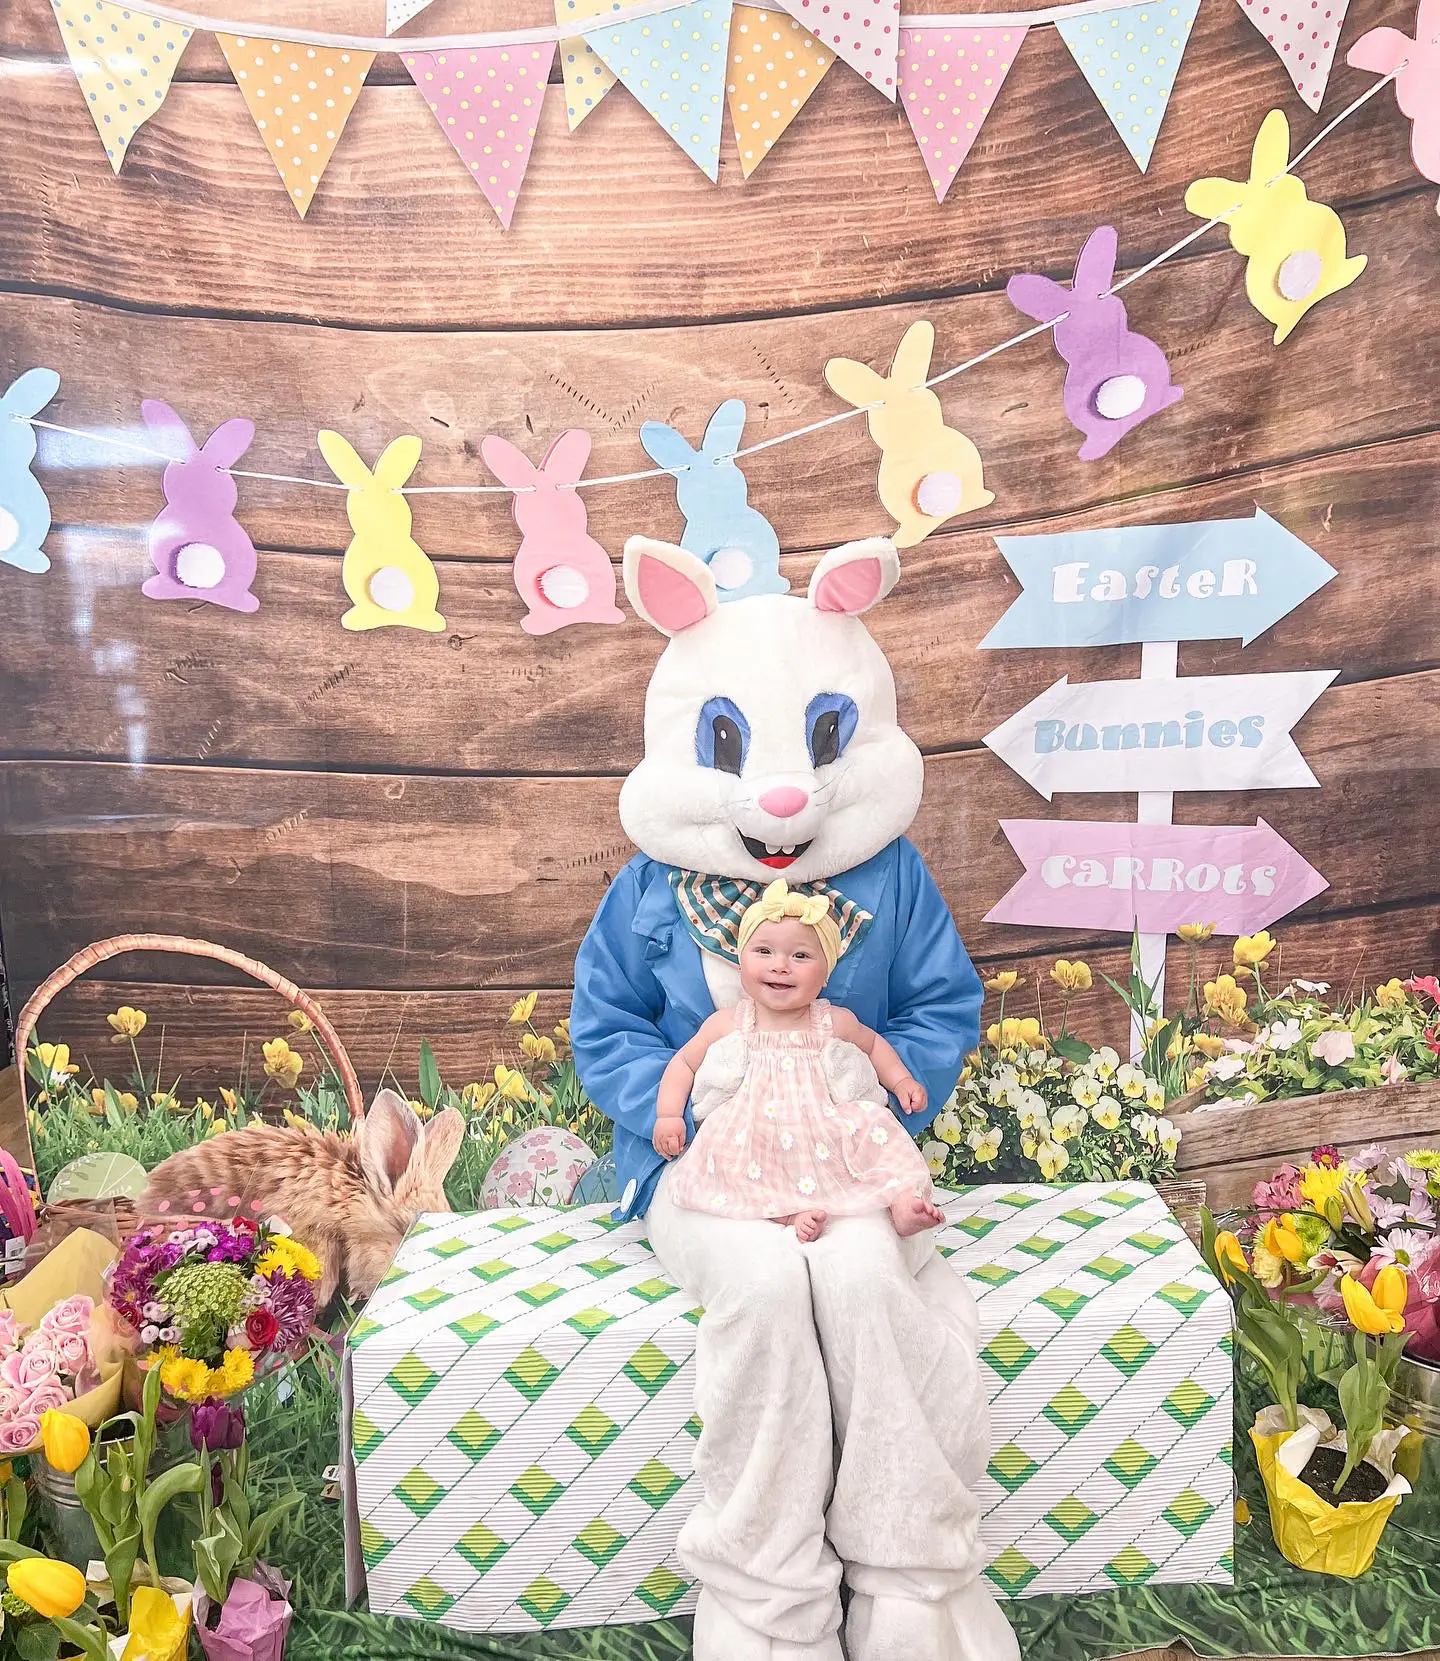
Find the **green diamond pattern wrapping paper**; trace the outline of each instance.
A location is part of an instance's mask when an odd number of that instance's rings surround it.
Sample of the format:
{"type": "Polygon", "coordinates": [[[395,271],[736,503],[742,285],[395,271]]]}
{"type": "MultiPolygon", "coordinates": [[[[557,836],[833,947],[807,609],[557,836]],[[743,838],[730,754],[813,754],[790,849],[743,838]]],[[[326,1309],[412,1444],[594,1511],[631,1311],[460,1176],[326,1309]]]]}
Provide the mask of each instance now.
{"type": "MultiPolygon", "coordinates": [[[[604,1206],[565,1211],[542,1208],[421,1218],[348,1337],[346,1375],[351,1454],[347,1532],[352,1560],[363,1559],[371,1612],[424,1618],[467,1631],[517,1631],[636,1622],[690,1611],[695,1597],[676,1554],[676,1537],[694,1502],[694,1339],[701,1311],[664,1276],[637,1223],[615,1223],[604,1206]]],[[[1151,1187],[1090,1185],[981,1187],[941,1198],[948,1220],[937,1247],[966,1278],[980,1308],[982,1369],[992,1403],[992,1454],[982,1496],[990,1579],[1003,1597],[1102,1590],[1148,1582],[1230,1582],[1232,1562],[1230,1302],[1151,1187]]]]}

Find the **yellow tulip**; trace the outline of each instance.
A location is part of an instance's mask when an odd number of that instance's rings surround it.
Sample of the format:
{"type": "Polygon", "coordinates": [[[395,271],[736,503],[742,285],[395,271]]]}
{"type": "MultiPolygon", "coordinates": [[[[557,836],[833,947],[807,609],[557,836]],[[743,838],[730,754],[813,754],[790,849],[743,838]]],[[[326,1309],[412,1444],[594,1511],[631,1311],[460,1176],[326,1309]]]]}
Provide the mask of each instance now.
{"type": "Polygon", "coordinates": [[[138,1037],[145,1028],[148,1018],[144,1011],[128,1006],[122,1006],[119,1010],[106,1016],[107,1024],[112,1028],[115,1035],[111,1042],[128,1042],[138,1037]]]}
{"type": "Polygon", "coordinates": [[[1094,982],[1089,966],[1083,961],[1071,962],[1063,959],[1057,961],[1049,972],[1049,978],[1064,991],[1071,992],[1090,990],[1094,982]]]}
{"type": "Polygon", "coordinates": [[[1226,1264],[1243,1271],[1248,1267],[1243,1250],[1237,1237],[1232,1231],[1221,1231],[1215,1237],[1214,1250],[1222,1278],[1226,1284],[1231,1284],[1234,1278],[1227,1270],[1226,1264]]]}
{"type": "Polygon", "coordinates": [[[1393,978],[1386,983],[1375,988],[1375,1000],[1380,1007],[1389,1011],[1404,1010],[1408,1001],[1408,995],[1402,983],[1397,978],[1393,978]]]}
{"type": "Polygon", "coordinates": [[[1008,993],[1023,982],[1017,971],[1001,971],[985,981],[986,990],[999,993],[1008,993]]]}
{"type": "Polygon", "coordinates": [[[41,1064],[56,1082],[64,1075],[72,1075],[78,1073],[79,1069],[77,1065],[71,1063],[69,1046],[65,1044],[40,1043],[35,1046],[34,1052],[41,1064]]]}
{"type": "Polygon", "coordinates": [[[529,1090],[523,1073],[508,1068],[497,1062],[494,1073],[495,1084],[498,1095],[507,1100],[514,1102],[523,1102],[529,1099],[529,1090]]]}
{"type": "Polygon", "coordinates": [[[1239,937],[1234,943],[1232,950],[1232,958],[1235,965],[1253,968],[1262,966],[1275,950],[1278,943],[1265,929],[1251,935],[1239,937]]]}
{"type": "Polygon", "coordinates": [[[189,1621],[177,1608],[169,1592],[142,1584],[132,1589],[128,1637],[122,1653],[122,1661],[171,1661],[171,1657],[184,1656],[189,1621]]]}
{"type": "Polygon", "coordinates": [[[91,1439],[89,1429],[79,1418],[59,1410],[49,1409],[43,1413],[40,1424],[42,1444],[45,1458],[52,1467],[65,1473],[73,1473],[78,1469],[89,1451],[91,1439]]]}
{"type": "Polygon", "coordinates": [[[1296,1228],[1294,1214],[1285,1214],[1279,1218],[1271,1218],[1266,1224],[1261,1236],[1262,1242],[1266,1250],[1293,1265],[1301,1262],[1305,1255],[1305,1247],[1296,1228]]]}
{"type": "Polygon", "coordinates": [[[1214,935],[1217,925],[1213,922],[1207,923],[1191,923],[1179,925],[1177,932],[1180,939],[1189,943],[1196,943],[1209,939],[1214,935]]]}
{"type": "Polygon", "coordinates": [[[233,1090],[223,1087],[219,1087],[218,1092],[227,1111],[232,1115],[236,1112],[238,1104],[237,1093],[233,1090]]]}
{"type": "Polygon", "coordinates": [[[1392,1314],[1403,1314],[1408,1300],[1408,1281],[1405,1272],[1395,1264],[1387,1264],[1377,1275],[1371,1289],[1373,1299],[1383,1309],[1392,1314]]]}
{"type": "Polygon", "coordinates": [[[527,1023],[533,1014],[538,997],[538,992],[532,991],[513,1002],[509,1017],[509,1024],[520,1025],[527,1023]]]}
{"type": "Polygon", "coordinates": [[[528,1058],[554,1064],[557,1058],[555,1042],[548,1036],[540,1036],[527,1032],[521,1036],[521,1049],[528,1058]]]}
{"type": "Polygon", "coordinates": [[[104,1088],[93,1088],[90,1092],[90,1101],[91,1105],[88,1111],[97,1116],[104,1116],[107,1111],[107,1102],[104,1088]]]}
{"type": "Polygon", "coordinates": [[[1403,1311],[1407,1294],[1406,1280],[1402,1272],[1389,1265],[1376,1276],[1374,1288],[1368,1291],[1348,1274],[1340,1280],[1340,1290],[1347,1317],[1356,1329],[1368,1335],[1377,1336],[1401,1332],[1404,1327],[1403,1311]]]}
{"type": "Polygon", "coordinates": [[[1231,975],[1220,975],[1215,981],[1204,983],[1205,1014],[1220,1018],[1232,1025],[1238,1025],[1244,1020],[1248,1002],[1247,995],[1231,975]]]}
{"type": "Polygon", "coordinates": [[[80,1606],[86,1597],[86,1583],[82,1573],[69,1564],[46,1558],[25,1558],[9,1564],[6,1576],[9,1591],[46,1619],[70,1617],[80,1606]]]}

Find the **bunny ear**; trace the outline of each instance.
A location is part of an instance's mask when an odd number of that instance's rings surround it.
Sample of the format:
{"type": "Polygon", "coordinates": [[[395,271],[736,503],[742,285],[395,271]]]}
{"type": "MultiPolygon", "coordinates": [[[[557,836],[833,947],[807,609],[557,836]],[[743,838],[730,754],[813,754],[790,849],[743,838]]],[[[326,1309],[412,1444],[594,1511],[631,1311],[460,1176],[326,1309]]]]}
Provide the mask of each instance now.
{"type": "MultiPolygon", "coordinates": [[[[1346,62],[1349,66],[1387,75],[1404,61],[1407,54],[1417,43],[1395,28],[1381,27],[1369,31],[1354,43],[1347,53],[1346,62]]],[[[1417,37],[1425,26],[1427,1],[1422,0],[1417,20],[1417,37]]],[[[1427,0],[1436,23],[1440,27],[1440,0],[1427,0]]]]}
{"type": "Polygon", "coordinates": [[[457,1156],[466,1133],[466,1120],[454,1107],[443,1110],[423,1127],[417,1163],[431,1183],[437,1186],[442,1184],[457,1156]]]}
{"type": "Polygon", "coordinates": [[[702,452],[707,458],[728,457],[739,447],[746,419],[746,407],[743,399],[731,398],[723,402],[713,413],[704,432],[702,452]]]}
{"type": "Polygon", "coordinates": [[[1023,273],[1011,276],[1006,287],[1006,294],[1013,305],[1024,314],[1041,322],[1050,322],[1068,309],[1071,295],[1064,287],[1043,274],[1023,273]]]}
{"type": "Polygon", "coordinates": [[[623,564],[624,587],[635,612],[662,633],[673,636],[705,620],[719,608],[714,577],[705,562],[680,547],[633,535],[625,544],[623,564]]]}
{"type": "Polygon", "coordinates": [[[1282,109],[1274,109],[1267,114],[1257,134],[1252,151],[1250,184],[1266,185],[1289,165],[1289,145],[1290,139],[1288,121],[1282,109]]]}
{"type": "Polygon", "coordinates": [[[374,469],[374,477],[377,484],[388,490],[398,490],[406,483],[419,461],[422,447],[421,439],[412,435],[403,435],[391,441],[382,453],[374,469]]]}
{"type": "Polygon", "coordinates": [[[421,1138],[421,1124],[413,1109],[393,1090],[381,1089],[354,1135],[360,1152],[362,1166],[368,1185],[380,1194],[389,1195],[405,1173],[421,1138]]]}
{"type": "Polygon", "coordinates": [[[550,446],[541,464],[540,472],[549,484],[574,484],[583,475],[591,448],[591,436],[585,429],[570,429],[561,433],[550,446]]]}
{"type": "Polygon", "coordinates": [[[912,390],[922,385],[928,375],[934,348],[934,327],[927,319],[921,319],[912,324],[906,331],[897,347],[889,379],[893,386],[901,390],[912,390]]]}
{"type": "Polygon", "coordinates": [[[1104,294],[1112,284],[1118,252],[1118,234],[1113,226],[1101,225],[1090,234],[1077,257],[1072,288],[1076,296],[1093,298],[1104,294]]]}
{"type": "Polygon", "coordinates": [[[1247,192],[1246,184],[1217,176],[1195,180],[1187,189],[1184,199],[1184,207],[1193,215],[1207,219],[1222,218],[1241,203],[1247,192]]]}
{"type": "Polygon", "coordinates": [[[24,372],[12,383],[0,400],[0,407],[13,416],[27,417],[35,415],[53,399],[60,387],[60,376],[52,369],[37,367],[24,372]]]}
{"type": "Polygon", "coordinates": [[[339,434],[330,430],[321,430],[317,436],[318,445],[324,459],[340,481],[352,488],[362,488],[372,481],[371,472],[349,441],[339,434]]]}
{"type": "Polygon", "coordinates": [[[533,489],[539,476],[538,471],[526,455],[515,446],[497,435],[489,435],[481,441],[481,458],[499,481],[513,489],[533,489]]]}
{"type": "Polygon", "coordinates": [[[826,553],[817,565],[810,581],[808,596],[810,603],[821,612],[857,615],[871,608],[892,590],[900,575],[899,556],[890,538],[870,538],[841,546],[826,553]]]}
{"type": "Polygon", "coordinates": [[[827,361],[824,372],[827,383],[836,394],[857,408],[883,400],[889,389],[889,381],[867,365],[845,358],[835,358],[827,361]]]}
{"type": "Polygon", "coordinates": [[[218,468],[228,467],[243,455],[253,440],[255,432],[254,422],[249,419],[236,417],[221,423],[209,436],[201,447],[200,454],[209,462],[218,468]]]}
{"type": "Polygon", "coordinates": [[[160,400],[143,400],[141,406],[141,414],[148,428],[166,441],[166,448],[172,459],[188,459],[198,454],[198,449],[185,422],[169,404],[160,400]]]}
{"type": "Polygon", "coordinates": [[[643,448],[658,466],[675,471],[687,470],[697,458],[698,453],[673,426],[656,421],[648,421],[642,424],[639,437],[643,448]]]}

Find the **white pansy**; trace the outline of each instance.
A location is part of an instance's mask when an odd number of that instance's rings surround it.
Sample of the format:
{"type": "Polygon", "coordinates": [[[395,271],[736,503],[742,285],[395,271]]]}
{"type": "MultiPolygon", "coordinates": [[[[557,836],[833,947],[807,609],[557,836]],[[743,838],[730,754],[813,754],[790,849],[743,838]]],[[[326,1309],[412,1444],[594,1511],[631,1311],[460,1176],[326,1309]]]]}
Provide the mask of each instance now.
{"type": "Polygon", "coordinates": [[[1150,1111],[1158,1113],[1164,1109],[1166,1099],[1163,1086],[1154,1081],[1150,1081],[1146,1088],[1145,1105],[1150,1111]]]}
{"type": "Polygon", "coordinates": [[[1104,1130],[1111,1131],[1118,1129],[1121,1121],[1122,1111],[1120,1103],[1109,1095],[1101,1097],[1092,1110],[1092,1117],[1095,1123],[1104,1130]]]}
{"type": "Polygon", "coordinates": [[[1219,1057],[1211,1065],[1210,1070],[1211,1076],[1222,1081],[1227,1081],[1240,1075],[1245,1070],[1245,1060],[1239,1055],[1226,1054],[1219,1057]]]}
{"type": "Polygon", "coordinates": [[[946,1109],[940,1113],[934,1122],[933,1133],[938,1139],[953,1147],[962,1141],[964,1134],[964,1125],[959,1115],[946,1109]]]}
{"type": "Polygon", "coordinates": [[[1107,1045],[1094,1052],[1089,1063],[1098,1078],[1107,1080],[1114,1076],[1120,1063],[1118,1053],[1107,1045]]]}
{"type": "Polygon", "coordinates": [[[1081,1073],[1073,1080],[1071,1086],[1071,1094],[1074,1100],[1081,1108],[1088,1109],[1094,1106],[1101,1094],[1100,1086],[1095,1077],[1081,1073]]]}
{"type": "Polygon", "coordinates": [[[1180,1143],[1180,1130],[1167,1118],[1161,1117],[1155,1121],[1155,1127],[1159,1137],[1159,1144],[1163,1152],[1172,1159],[1177,1153],[1180,1143]]]}
{"type": "Polygon", "coordinates": [[[1070,1156],[1062,1145],[1053,1141],[1046,1141],[1039,1149],[1036,1156],[1042,1175],[1046,1181],[1053,1181],[1070,1162],[1070,1156]]]}
{"type": "Polygon", "coordinates": [[[923,1144],[921,1151],[931,1175],[936,1178],[945,1172],[949,1151],[945,1144],[935,1140],[930,1140],[923,1144]]]}
{"type": "Polygon", "coordinates": [[[1001,1140],[1000,1133],[993,1127],[988,1127],[982,1131],[977,1129],[969,1132],[966,1141],[978,1163],[983,1164],[988,1163],[998,1157],[1001,1140]]]}

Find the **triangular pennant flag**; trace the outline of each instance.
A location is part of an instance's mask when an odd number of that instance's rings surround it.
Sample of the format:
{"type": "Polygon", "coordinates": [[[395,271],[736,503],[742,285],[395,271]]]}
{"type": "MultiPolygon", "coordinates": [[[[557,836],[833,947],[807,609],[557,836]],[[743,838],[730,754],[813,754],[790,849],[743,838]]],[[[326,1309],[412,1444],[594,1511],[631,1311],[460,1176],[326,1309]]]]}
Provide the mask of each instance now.
{"type": "Polygon", "coordinates": [[[391,35],[408,23],[430,4],[432,0],[386,0],[385,34],[391,35]]]}
{"type": "Polygon", "coordinates": [[[139,127],[159,110],[164,101],[185,46],[193,31],[188,27],[155,19],[107,0],[51,0],[68,56],[114,171],[119,172],[128,147],[139,127]]]}
{"type": "Polygon", "coordinates": [[[955,29],[948,27],[907,27],[901,32],[898,65],[899,97],[920,150],[938,200],[942,202],[986,119],[1024,39],[1027,28],[955,29]]]}
{"type": "Polygon", "coordinates": [[[838,0],[780,0],[788,12],[828,48],[893,100],[896,95],[896,67],[900,30],[900,0],[847,0],[843,7],[838,0]]]}
{"type": "Polygon", "coordinates": [[[376,54],[219,34],[217,39],[296,211],[304,218],[376,54]]]}
{"type": "MultiPolygon", "coordinates": [[[[616,83],[616,77],[595,52],[585,37],[577,35],[561,41],[559,49],[565,85],[569,130],[573,132],[616,83]]],[[[622,0],[555,0],[556,22],[562,26],[622,8],[622,0]]]]}
{"type": "Polygon", "coordinates": [[[731,0],[693,0],[680,8],[589,34],[590,45],[638,101],[712,181],[718,178],[722,117],[722,99],[726,83],[727,39],[731,18],[731,0]]]}
{"type": "Polygon", "coordinates": [[[1147,168],[1198,9],[1199,0],[1176,0],[1175,4],[1137,6],[1070,19],[1057,18],[1055,26],[1141,171],[1147,168]]]}
{"type": "Polygon", "coordinates": [[[734,7],[729,43],[729,66],[726,89],[731,119],[740,153],[743,177],[748,178],[787,128],[836,59],[788,13],[739,4],[734,7]]]}
{"type": "Polygon", "coordinates": [[[1292,1],[1288,7],[1274,0],[1238,0],[1253,26],[1262,33],[1280,58],[1299,95],[1314,112],[1320,108],[1350,0],[1310,0],[1308,7],[1292,1]]]}
{"type": "Polygon", "coordinates": [[[403,61],[447,136],[506,229],[510,226],[528,165],[556,47],[553,42],[428,53],[402,53],[403,61]]]}

